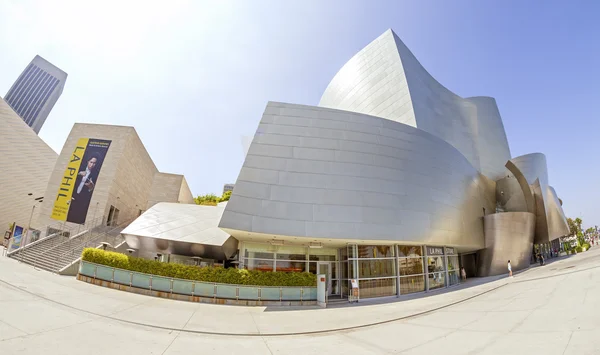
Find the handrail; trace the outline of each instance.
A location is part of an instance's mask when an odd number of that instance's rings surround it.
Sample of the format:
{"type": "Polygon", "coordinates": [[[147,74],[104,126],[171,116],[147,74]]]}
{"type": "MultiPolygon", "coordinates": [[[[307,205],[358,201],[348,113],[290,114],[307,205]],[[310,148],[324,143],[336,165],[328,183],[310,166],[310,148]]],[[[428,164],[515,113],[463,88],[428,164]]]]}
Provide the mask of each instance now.
{"type": "MultiPolygon", "coordinates": [[[[38,255],[33,264],[34,268],[37,268],[37,263],[41,256],[42,256],[53,250],[63,246],[68,243],[71,244],[74,240],[92,232],[92,231],[103,223],[95,224],[99,221],[103,221],[103,217],[99,217],[87,223],[87,229],[81,232],[81,226],[86,227],[85,223],[84,225],[79,225],[78,229],[78,233],[73,236],[70,235],[66,240],[55,245],[53,245],[48,249],[44,250],[43,252],[38,255]]],[[[62,230],[56,233],[60,235],[66,231],[62,230]]],[[[75,230],[73,227],[71,232],[75,230]]]]}
{"type": "MultiPolygon", "coordinates": [[[[57,231],[40,239],[32,243],[26,244],[15,250],[7,253],[8,257],[16,253],[18,257],[21,262],[23,260],[25,251],[36,245],[49,240],[52,240],[52,244],[51,248],[55,247],[55,241],[59,240],[62,235],[64,238],[64,233],[67,232],[71,234],[75,231],[75,227],[67,226],[64,224],[53,223],[45,226],[46,231],[50,228],[56,229],[57,231]]],[[[96,218],[87,224],[89,225],[94,223],[99,220],[101,221],[103,217],[96,218]]],[[[81,224],[77,227],[79,231],[81,228],[81,224]]]]}
{"type": "MultiPolygon", "coordinates": [[[[67,240],[63,242],[53,246],[50,248],[41,253],[40,255],[42,255],[52,250],[62,246],[65,244],[69,243],[73,240],[80,237],[85,234],[92,231],[100,225],[94,225],[93,227],[89,227],[82,232],[80,227],[78,228],[78,232],[74,235],[70,235],[67,240]]],[[[62,232],[58,232],[59,235],[62,232]]],[[[84,227],[85,229],[85,224],[84,227]]]]}
{"type": "Polygon", "coordinates": [[[113,243],[117,238],[121,236],[119,230],[119,233],[115,235],[111,234],[115,231],[119,229],[121,230],[127,225],[132,222],[136,218],[133,218],[113,227],[110,231],[106,231],[91,237],[91,239],[85,240],[78,244],[72,247],[67,251],[57,257],[58,263],[59,264],[53,272],[58,272],[64,268],[61,266],[65,256],[70,255],[72,259],[75,252],[81,253],[82,250],[91,245],[97,244],[98,241],[108,236],[114,238],[113,243]]]}

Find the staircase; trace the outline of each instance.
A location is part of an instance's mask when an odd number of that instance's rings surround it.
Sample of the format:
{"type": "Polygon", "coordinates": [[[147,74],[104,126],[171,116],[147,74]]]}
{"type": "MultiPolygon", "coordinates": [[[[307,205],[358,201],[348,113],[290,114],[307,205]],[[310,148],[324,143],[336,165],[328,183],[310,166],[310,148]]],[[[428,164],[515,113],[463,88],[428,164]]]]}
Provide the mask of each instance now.
{"type": "Polygon", "coordinates": [[[56,273],[63,273],[72,274],[79,262],[83,249],[90,247],[97,248],[106,243],[112,248],[116,248],[124,242],[124,240],[120,233],[129,222],[116,226],[106,226],[102,225],[81,231],[77,234],[73,235],[69,238],[57,233],[21,248],[8,254],[9,257],[45,270],[56,273]]]}

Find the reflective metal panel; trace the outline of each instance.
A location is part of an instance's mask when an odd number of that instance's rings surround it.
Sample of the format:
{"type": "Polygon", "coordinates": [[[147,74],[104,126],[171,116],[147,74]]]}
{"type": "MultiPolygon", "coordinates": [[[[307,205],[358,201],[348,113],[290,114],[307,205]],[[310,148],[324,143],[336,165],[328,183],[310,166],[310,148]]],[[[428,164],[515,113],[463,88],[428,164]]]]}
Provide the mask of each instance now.
{"type": "Polygon", "coordinates": [[[522,269],[529,266],[533,243],[535,224],[535,214],[527,212],[508,212],[488,215],[484,218],[486,248],[479,252],[479,272],[480,276],[487,276],[508,273],[507,264],[510,259],[513,271],[522,269]]]}
{"type": "Polygon", "coordinates": [[[526,212],[535,213],[535,201],[532,190],[527,180],[523,174],[519,169],[511,160],[506,163],[506,168],[510,171],[517,180],[520,186],[524,196],[526,203],[527,208],[526,212]]]}
{"type": "Polygon", "coordinates": [[[267,106],[236,183],[235,188],[219,225],[235,237],[242,238],[249,232],[262,234],[314,238],[402,241],[424,244],[457,245],[467,250],[476,250],[484,247],[482,219],[483,210],[494,197],[486,197],[488,183],[454,147],[431,134],[407,125],[376,117],[324,108],[270,102],[267,106]]]}
{"type": "Polygon", "coordinates": [[[522,173],[532,187],[534,193],[536,208],[536,220],[535,243],[544,243],[565,235],[569,233],[567,222],[561,207],[561,203],[552,187],[548,183],[548,176],[546,158],[544,154],[540,153],[532,153],[511,159],[511,161],[522,173]]]}
{"type": "Polygon", "coordinates": [[[548,213],[547,217],[548,227],[549,236],[551,240],[555,239],[559,237],[568,235],[570,232],[567,221],[566,217],[562,209],[562,204],[556,193],[556,192],[552,186],[548,186],[547,194],[548,198],[548,213]]]}
{"type": "Polygon", "coordinates": [[[233,256],[237,250],[237,240],[222,230],[218,228],[218,224],[227,203],[223,203],[216,206],[202,206],[189,204],[167,203],[162,202],[155,205],[145,212],[122,231],[128,245],[132,248],[158,252],[165,254],[172,254],[203,257],[218,260],[226,260],[233,256]]]}
{"type": "Polygon", "coordinates": [[[320,101],[319,106],[334,108],[377,116],[412,126],[428,132],[446,141],[459,150],[478,171],[494,180],[502,177],[505,162],[510,159],[510,152],[504,128],[495,100],[489,97],[462,98],[444,87],[429,74],[410,51],[392,30],[388,30],[360,51],[345,64],[330,82],[320,101]]]}

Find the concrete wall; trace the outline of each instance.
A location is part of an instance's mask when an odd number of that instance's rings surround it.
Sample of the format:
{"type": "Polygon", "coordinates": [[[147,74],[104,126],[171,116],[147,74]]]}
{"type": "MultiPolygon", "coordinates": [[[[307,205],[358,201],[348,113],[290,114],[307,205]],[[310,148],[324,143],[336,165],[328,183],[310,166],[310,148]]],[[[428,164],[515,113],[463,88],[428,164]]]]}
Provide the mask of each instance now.
{"type": "Polygon", "coordinates": [[[268,103],[226,209],[219,226],[237,238],[244,238],[246,232],[274,235],[345,240],[404,242],[458,246],[463,251],[484,248],[482,217],[483,207],[492,208],[489,203],[494,197],[484,198],[484,194],[495,194],[481,181],[481,176],[457,150],[439,138],[413,127],[386,119],[350,112],[307,106],[276,103],[268,103]]]}
{"type": "Polygon", "coordinates": [[[32,226],[36,228],[41,227],[35,222],[43,204],[52,203],[51,199],[43,203],[35,202],[35,198],[44,196],[48,182],[58,156],[45,142],[38,137],[35,133],[8,105],[4,100],[0,99],[0,231],[3,235],[9,224],[15,222],[20,226],[27,227],[33,206],[36,205],[32,222],[32,226]]]}

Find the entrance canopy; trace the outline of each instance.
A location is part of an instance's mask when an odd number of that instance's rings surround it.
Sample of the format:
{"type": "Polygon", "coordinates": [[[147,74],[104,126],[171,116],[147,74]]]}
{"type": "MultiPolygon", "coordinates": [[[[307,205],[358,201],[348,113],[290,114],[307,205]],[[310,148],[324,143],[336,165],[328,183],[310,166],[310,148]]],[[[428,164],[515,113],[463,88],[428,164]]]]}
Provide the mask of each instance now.
{"type": "Polygon", "coordinates": [[[227,260],[234,256],[237,250],[238,241],[219,228],[217,228],[227,202],[214,206],[201,206],[192,204],[166,203],[162,202],[155,205],[145,212],[121,232],[129,247],[145,251],[153,251],[164,254],[174,254],[188,256],[197,256],[203,258],[218,260],[227,260]]]}

